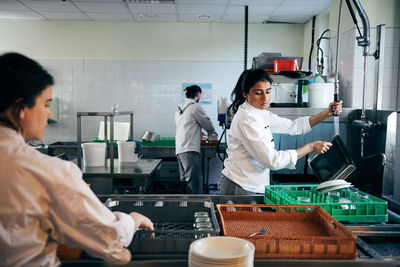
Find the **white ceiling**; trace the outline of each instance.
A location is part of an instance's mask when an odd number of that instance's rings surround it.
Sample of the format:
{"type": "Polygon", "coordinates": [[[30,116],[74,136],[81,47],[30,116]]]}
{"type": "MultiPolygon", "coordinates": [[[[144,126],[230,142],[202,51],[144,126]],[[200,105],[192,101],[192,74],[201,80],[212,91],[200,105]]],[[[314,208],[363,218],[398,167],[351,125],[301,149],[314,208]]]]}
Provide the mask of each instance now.
{"type": "Polygon", "coordinates": [[[56,20],[103,21],[120,21],[153,22],[218,23],[244,23],[244,5],[249,6],[249,23],[260,24],[267,21],[293,23],[304,23],[330,6],[330,0],[174,0],[69,0],[0,0],[0,19],[23,19],[56,20]]]}

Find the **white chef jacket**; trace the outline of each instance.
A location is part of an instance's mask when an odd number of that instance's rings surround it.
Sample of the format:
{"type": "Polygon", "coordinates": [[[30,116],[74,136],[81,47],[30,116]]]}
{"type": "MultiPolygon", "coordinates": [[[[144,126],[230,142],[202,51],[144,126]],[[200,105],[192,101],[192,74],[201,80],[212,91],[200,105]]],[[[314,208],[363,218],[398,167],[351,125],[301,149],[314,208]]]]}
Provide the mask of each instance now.
{"type": "Polygon", "coordinates": [[[210,119],[206,114],[204,110],[201,105],[196,102],[192,99],[186,98],[184,103],[179,106],[175,114],[176,132],[176,154],[191,151],[200,152],[201,142],[201,128],[205,129],[209,135],[215,133],[215,130],[210,119]]]}
{"type": "Polygon", "coordinates": [[[134,234],[135,224],[132,217],[127,214],[119,212],[112,212],[103,205],[83,180],[81,171],[75,164],[42,154],[25,143],[22,136],[14,130],[6,127],[0,126],[0,242],[0,260],[1,266],[56,266],[61,263],[56,256],[57,242],[76,248],[85,250],[90,255],[104,259],[112,263],[126,263],[130,261],[131,255],[127,247],[130,243],[134,234]]]}
{"type": "Polygon", "coordinates": [[[266,185],[270,185],[269,176],[269,171],[286,168],[294,169],[297,161],[297,152],[294,150],[277,151],[274,147],[274,143],[272,133],[287,134],[294,135],[308,133],[311,129],[309,122],[309,117],[304,117],[293,120],[282,118],[275,114],[267,110],[261,110],[251,106],[246,100],[239,108],[233,119],[229,133],[228,147],[227,150],[228,157],[224,162],[225,167],[222,172],[229,179],[238,184],[244,189],[251,192],[260,193],[264,193],[266,185]]]}

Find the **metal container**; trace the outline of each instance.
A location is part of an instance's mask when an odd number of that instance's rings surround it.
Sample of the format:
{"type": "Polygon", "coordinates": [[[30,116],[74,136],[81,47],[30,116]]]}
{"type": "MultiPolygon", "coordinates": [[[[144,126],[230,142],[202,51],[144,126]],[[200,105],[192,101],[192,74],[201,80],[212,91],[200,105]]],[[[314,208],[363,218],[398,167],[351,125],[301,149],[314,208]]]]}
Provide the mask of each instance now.
{"type": "Polygon", "coordinates": [[[143,140],[152,141],[157,140],[158,138],[158,137],[154,132],[146,131],[142,137],[143,140]]]}

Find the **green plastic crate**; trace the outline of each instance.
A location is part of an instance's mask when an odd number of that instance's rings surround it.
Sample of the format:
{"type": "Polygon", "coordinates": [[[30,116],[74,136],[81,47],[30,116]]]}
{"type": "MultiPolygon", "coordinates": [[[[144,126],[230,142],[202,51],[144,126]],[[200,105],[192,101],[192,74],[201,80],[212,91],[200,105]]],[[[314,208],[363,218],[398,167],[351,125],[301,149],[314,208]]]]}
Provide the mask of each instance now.
{"type": "MultiPolygon", "coordinates": [[[[329,203],[326,198],[326,194],[322,194],[316,190],[318,184],[312,184],[308,185],[272,185],[266,186],[264,201],[267,204],[300,204],[297,200],[297,196],[305,196],[310,198],[310,205],[319,205],[339,221],[353,223],[364,223],[387,222],[388,220],[387,201],[368,194],[368,200],[361,201],[361,197],[358,202],[353,202],[348,204],[344,203],[329,203]],[[343,209],[342,206],[347,206],[348,209],[343,209]]],[[[342,197],[346,197],[347,189],[338,190],[342,197]]]]}
{"type": "Polygon", "coordinates": [[[160,137],[160,139],[156,140],[149,141],[147,140],[142,140],[142,146],[175,146],[175,137],[160,137]]]}

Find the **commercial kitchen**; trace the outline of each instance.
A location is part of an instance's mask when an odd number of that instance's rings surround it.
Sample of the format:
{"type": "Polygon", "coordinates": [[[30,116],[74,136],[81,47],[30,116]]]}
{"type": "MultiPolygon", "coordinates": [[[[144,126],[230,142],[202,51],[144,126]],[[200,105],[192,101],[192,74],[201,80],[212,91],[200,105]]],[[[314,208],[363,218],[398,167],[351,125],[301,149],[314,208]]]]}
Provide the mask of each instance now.
{"type": "MultiPolygon", "coordinates": [[[[42,153],[75,163],[81,170],[83,179],[104,205],[113,211],[142,213],[153,221],[156,230],[139,229],[128,247],[133,256],[127,266],[215,266],[219,265],[256,266],[400,266],[400,16],[400,1],[396,0],[168,0],[0,0],[0,54],[15,51],[38,61],[54,78],[53,94],[50,108],[52,113],[42,140],[27,140],[28,144],[42,153]],[[222,174],[227,153],[232,115],[227,107],[232,103],[231,94],[242,71],[251,68],[265,69],[273,79],[271,100],[267,109],[280,116],[294,120],[321,112],[333,101],[343,100],[343,111],[320,123],[305,135],[272,134],[276,151],[294,149],[316,140],[333,141],[332,151],[319,155],[312,153],[298,160],[295,169],[272,170],[264,194],[242,195],[223,195],[219,193],[222,174]],[[198,84],[203,91],[199,103],[209,117],[218,135],[216,139],[204,134],[201,141],[201,157],[200,194],[187,194],[185,182],[181,182],[175,148],[175,113],[179,105],[185,101],[185,87],[198,84]],[[227,252],[211,240],[221,236],[238,237],[253,249],[247,257],[224,257],[227,252]],[[123,154],[123,143],[127,140],[136,148],[134,154],[123,154]],[[104,150],[88,150],[91,143],[104,145],[104,150]],[[203,213],[207,219],[195,221],[203,213]],[[204,254],[194,250],[201,245],[204,254]],[[338,202],[332,202],[337,193],[338,202]],[[123,162],[122,157],[133,159],[123,162]]],[[[114,266],[80,249],[59,243],[58,254],[62,266],[114,266]]]]}

